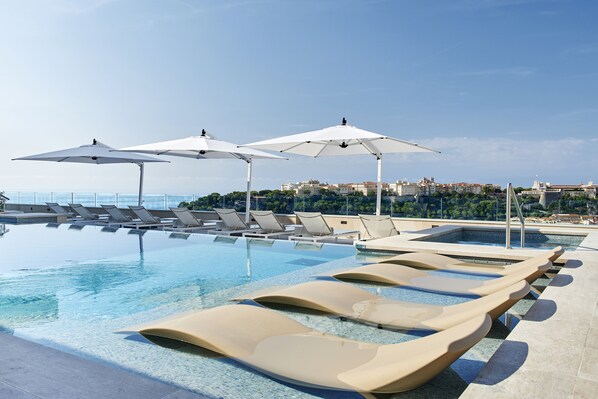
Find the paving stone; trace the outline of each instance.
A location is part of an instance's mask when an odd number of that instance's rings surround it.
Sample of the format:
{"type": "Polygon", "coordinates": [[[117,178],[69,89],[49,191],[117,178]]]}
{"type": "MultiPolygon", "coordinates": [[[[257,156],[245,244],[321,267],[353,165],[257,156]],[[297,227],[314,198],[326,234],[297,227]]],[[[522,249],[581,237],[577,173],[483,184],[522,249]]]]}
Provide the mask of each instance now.
{"type": "Polygon", "coordinates": [[[579,376],[582,378],[598,382],[598,350],[589,348],[587,348],[584,352],[579,372],[579,376]]]}
{"type": "Polygon", "coordinates": [[[572,397],[575,399],[594,399],[598,397],[598,382],[594,381],[590,381],[582,378],[578,378],[575,385],[574,392],[572,397]]]}

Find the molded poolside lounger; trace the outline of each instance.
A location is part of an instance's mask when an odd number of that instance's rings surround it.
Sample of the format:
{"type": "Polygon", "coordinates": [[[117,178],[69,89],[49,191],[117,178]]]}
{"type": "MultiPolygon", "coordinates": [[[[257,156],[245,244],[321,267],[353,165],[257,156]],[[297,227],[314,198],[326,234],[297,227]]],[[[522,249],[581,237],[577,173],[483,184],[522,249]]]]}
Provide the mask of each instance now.
{"type": "Polygon", "coordinates": [[[350,284],[331,281],[312,281],[292,286],[271,288],[251,294],[234,300],[241,300],[250,299],[261,304],[276,303],[308,308],[342,316],[362,322],[388,328],[435,330],[443,330],[459,324],[479,315],[488,314],[494,319],[506,312],[509,308],[530,291],[530,287],[527,282],[521,281],[487,296],[456,305],[442,306],[399,301],[379,296],[350,284]]]}
{"type": "Polygon", "coordinates": [[[340,237],[344,236],[355,235],[359,238],[361,232],[354,230],[340,230],[336,231],[328,225],[320,212],[295,212],[295,214],[303,226],[301,233],[290,237],[290,240],[301,240],[317,242],[318,241],[328,239],[332,239],[336,240],[340,237]]]}
{"type": "Polygon", "coordinates": [[[371,239],[387,237],[398,235],[400,234],[396,228],[390,216],[388,215],[379,216],[375,215],[366,215],[358,214],[359,218],[364,226],[367,239],[371,239]]]}
{"type": "Polygon", "coordinates": [[[534,258],[534,262],[529,263],[526,267],[507,276],[485,280],[478,280],[462,278],[456,278],[433,275],[428,272],[401,265],[383,263],[367,265],[334,273],[332,276],[341,280],[358,280],[386,284],[403,286],[420,290],[450,294],[486,296],[525,279],[530,284],[550,268],[553,263],[547,259],[543,260],[534,258]]]}
{"type": "Polygon", "coordinates": [[[540,260],[544,260],[548,259],[552,261],[556,260],[564,251],[562,247],[558,246],[551,250],[544,251],[535,257],[506,266],[500,265],[486,265],[478,263],[473,263],[463,262],[447,256],[431,253],[421,253],[417,252],[401,254],[379,262],[384,263],[404,265],[420,269],[447,270],[453,272],[459,272],[471,274],[506,276],[524,269],[529,265],[540,260]]]}
{"type": "Polygon", "coordinates": [[[488,315],[481,315],[449,329],[421,338],[397,344],[381,345],[351,340],[313,330],[275,311],[251,305],[226,305],[149,323],[133,329],[146,336],[157,336],[182,341],[199,346],[235,359],[242,363],[281,380],[309,387],[329,389],[387,393],[406,391],[420,386],[438,374],[484,337],[493,323],[488,315]]]}
{"type": "Polygon", "coordinates": [[[216,212],[226,227],[227,228],[221,229],[215,229],[207,231],[209,234],[224,235],[230,235],[234,233],[240,235],[246,232],[254,232],[260,229],[252,229],[251,226],[247,225],[238,213],[233,209],[214,208],[213,210],[216,212]]]}
{"type": "Polygon", "coordinates": [[[282,223],[280,221],[272,211],[250,211],[251,216],[254,218],[260,229],[254,232],[247,232],[243,233],[243,236],[252,237],[256,237],[268,239],[274,237],[285,237],[294,233],[294,229],[289,229],[282,223]]]}

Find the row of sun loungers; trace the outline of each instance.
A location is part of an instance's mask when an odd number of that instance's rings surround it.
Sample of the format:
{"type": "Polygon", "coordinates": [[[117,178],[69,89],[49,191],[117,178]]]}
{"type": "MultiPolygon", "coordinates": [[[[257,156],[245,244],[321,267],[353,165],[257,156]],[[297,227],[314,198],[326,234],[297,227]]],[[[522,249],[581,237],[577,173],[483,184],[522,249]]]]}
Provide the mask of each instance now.
{"type": "MultiPolygon", "coordinates": [[[[225,235],[241,235],[247,237],[266,238],[281,238],[299,241],[317,242],[324,241],[335,241],[339,238],[351,236],[360,238],[360,231],[354,230],[336,230],[328,225],[321,213],[317,212],[294,212],[300,224],[294,225],[285,224],[271,211],[250,211],[251,215],[257,225],[247,224],[238,212],[233,209],[214,208],[220,220],[207,222],[197,218],[186,208],[170,208],[175,215],[175,219],[160,219],[142,206],[129,206],[130,210],[136,215],[136,219],[132,218],[114,205],[101,205],[106,215],[96,215],[80,204],[68,204],[73,212],[68,211],[57,203],[46,203],[55,213],[67,215],[70,221],[81,222],[92,222],[116,224],[122,227],[137,228],[170,228],[183,231],[205,231],[210,234],[225,235]]],[[[399,234],[390,217],[365,215],[360,215],[365,229],[364,239],[368,238],[385,237],[399,234]]]]}
{"type": "Polygon", "coordinates": [[[122,330],[139,332],[148,338],[159,337],[181,341],[214,351],[280,380],[308,387],[362,392],[393,393],[413,389],[430,380],[482,339],[489,331],[493,321],[530,292],[530,284],[551,266],[551,262],[564,252],[558,247],[532,258],[506,266],[486,265],[461,262],[440,255],[418,254],[400,255],[381,262],[331,274],[337,278],[352,281],[398,285],[434,292],[465,295],[475,295],[479,298],[455,305],[443,306],[406,302],[379,296],[354,285],[336,280],[316,280],[292,286],[276,287],[230,299],[242,303],[182,314],[122,330]],[[381,328],[438,331],[430,335],[407,342],[385,345],[361,342],[313,330],[276,311],[260,305],[286,305],[314,310],[381,328]],[[484,280],[440,277],[437,270],[471,274],[489,274],[497,278],[484,280]]]}

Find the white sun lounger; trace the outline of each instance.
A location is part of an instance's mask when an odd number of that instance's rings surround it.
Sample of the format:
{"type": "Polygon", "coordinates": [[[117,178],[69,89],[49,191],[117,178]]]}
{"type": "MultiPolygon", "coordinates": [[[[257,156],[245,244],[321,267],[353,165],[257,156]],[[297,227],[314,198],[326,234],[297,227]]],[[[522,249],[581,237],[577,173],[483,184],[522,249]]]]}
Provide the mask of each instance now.
{"type": "Polygon", "coordinates": [[[93,213],[87,208],[80,204],[69,204],[69,206],[75,213],[79,215],[78,220],[96,222],[104,222],[102,223],[108,222],[107,215],[101,216],[93,213]]]}
{"type": "Polygon", "coordinates": [[[381,238],[394,236],[400,234],[396,228],[393,221],[389,215],[378,216],[374,215],[366,215],[358,214],[359,218],[364,226],[366,238],[369,239],[381,238]]]}
{"type": "Polygon", "coordinates": [[[403,286],[421,290],[448,294],[485,296],[525,279],[530,284],[550,268],[552,264],[550,260],[533,258],[533,262],[529,262],[526,267],[506,276],[494,279],[482,280],[446,277],[437,275],[432,275],[426,271],[418,270],[407,266],[384,263],[373,264],[333,273],[332,276],[341,280],[357,280],[385,284],[403,286]]]}
{"type": "Polygon", "coordinates": [[[527,282],[521,281],[487,296],[455,305],[443,306],[400,301],[379,296],[350,284],[340,282],[318,280],[292,286],[270,288],[233,299],[237,301],[249,299],[264,305],[271,303],[282,304],[312,309],[341,316],[380,327],[399,329],[443,330],[459,324],[479,315],[488,314],[495,319],[504,313],[520,299],[529,293],[530,287],[527,282]]]}
{"type": "Polygon", "coordinates": [[[279,221],[275,214],[271,211],[250,211],[250,214],[259,226],[259,230],[252,232],[247,232],[243,233],[243,237],[256,237],[268,239],[270,238],[287,237],[295,232],[294,228],[289,228],[279,221]]]}
{"type": "Polygon", "coordinates": [[[158,228],[169,227],[173,225],[173,220],[167,219],[162,219],[151,214],[147,209],[142,206],[128,206],[143,223],[123,224],[123,227],[127,227],[139,229],[140,228],[158,228]]]}
{"type": "Polygon", "coordinates": [[[72,220],[76,219],[76,215],[74,212],[70,212],[66,210],[63,206],[59,205],[58,203],[46,202],[46,205],[55,213],[61,215],[66,215],[68,219],[72,220]]]}
{"type": "Polygon", "coordinates": [[[538,260],[549,260],[554,261],[565,251],[560,246],[548,251],[543,251],[535,257],[522,261],[508,265],[490,265],[475,263],[463,262],[447,256],[431,253],[421,253],[417,252],[401,254],[379,262],[384,263],[403,265],[421,269],[443,270],[460,273],[501,276],[506,276],[526,268],[530,263],[534,263],[538,260]]]}
{"type": "Polygon", "coordinates": [[[308,387],[363,392],[386,393],[402,392],[416,388],[433,378],[484,337],[488,332],[492,323],[490,316],[480,315],[446,330],[413,340],[396,344],[382,345],[357,341],[313,330],[278,312],[257,306],[245,305],[228,305],[205,310],[183,314],[132,328],[123,331],[136,331],[147,337],[156,336],[190,343],[235,359],[241,363],[280,380],[308,387]]]}
{"type": "Polygon", "coordinates": [[[100,205],[109,215],[109,223],[117,224],[121,224],[144,223],[140,221],[141,220],[136,221],[131,217],[127,215],[120,209],[114,205],[100,205]]]}
{"type": "Polygon", "coordinates": [[[214,208],[214,210],[225,225],[225,228],[217,228],[208,231],[209,234],[224,235],[230,235],[234,234],[241,235],[247,232],[255,232],[260,229],[254,228],[252,229],[250,225],[247,225],[238,213],[233,209],[214,208]]]}
{"type": "Polygon", "coordinates": [[[177,218],[172,227],[165,228],[166,230],[194,232],[192,231],[204,231],[215,227],[215,223],[205,224],[203,220],[197,218],[191,213],[189,209],[184,207],[182,208],[176,207],[178,208],[169,208],[174,214],[177,218]]]}
{"type": "Polygon", "coordinates": [[[329,239],[337,240],[339,237],[355,235],[359,238],[360,232],[353,230],[340,230],[336,231],[328,225],[320,212],[295,212],[295,214],[303,226],[303,227],[300,233],[288,238],[292,240],[317,242],[329,239]]]}

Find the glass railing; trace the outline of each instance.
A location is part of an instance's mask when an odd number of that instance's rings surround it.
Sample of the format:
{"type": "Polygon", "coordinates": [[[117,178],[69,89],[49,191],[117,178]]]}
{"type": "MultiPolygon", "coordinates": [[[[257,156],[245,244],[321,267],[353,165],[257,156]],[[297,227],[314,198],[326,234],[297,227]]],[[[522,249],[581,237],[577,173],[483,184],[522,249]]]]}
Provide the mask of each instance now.
{"type": "MultiPolygon", "coordinates": [[[[5,192],[5,196],[9,198],[6,204],[24,204],[43,205],[47,202],[53,202],[65,205],[72,203],[80,204],[91,207],[98,207],[102,204],[107,205],[115,205],[119,207],[125,207],[138,204],[138,194],[104,193],[86,193],[64,192],[5,192]]],[[[180,203],[193,201],[198,197],[195,195],[147,194],[143,196],[143,201],[142,205],[148,209],[159,210],[166,210],[172,207],[178,207],[180,203]]]]}
{"type": "MultiPolygon", "coordinates": [[[[422,196],[418,198],[383,197],[381,214],[394,217],[492,221],[504,222],[506,215],[506,196],[498,194],[486,196],[422,196]]],[[[330,195],[296,196],[282,194],[262,195],[256,194],[251,199],[251,210],[270,210],[278,214],[291,214],[297,211],[318,212],[333,215],[375,214],[376,196],[330,195]]],[[[85,206],[93,206],[97,207],[101,204],[111,204],[121,207],[138,204],[137,194],[93,193],[53,192],[6,192],[5,196],[11,199],[6,203],[35,204],[45,204],[45,202],[56,202],[62,205],[70,203],[80,203],[85,206]]],[[[187,195],[151,194],[143,195],[143,205],[148,209],[163,210],[178,206],[182,203],[196,210],[211,210],[215,208],[233,208],[240,212],[244,212],[246,207],[245,194],[240,192],[223,195],[214,193],[207,196],[187,195]]],[[[523,197],[518,199],[521,205],[523,216],[527,218],[544,218],[559,214],[598,215],[598,198],[586,198],[564,197],[544,208],[538,202],[538,197],[523,197]]]]}

